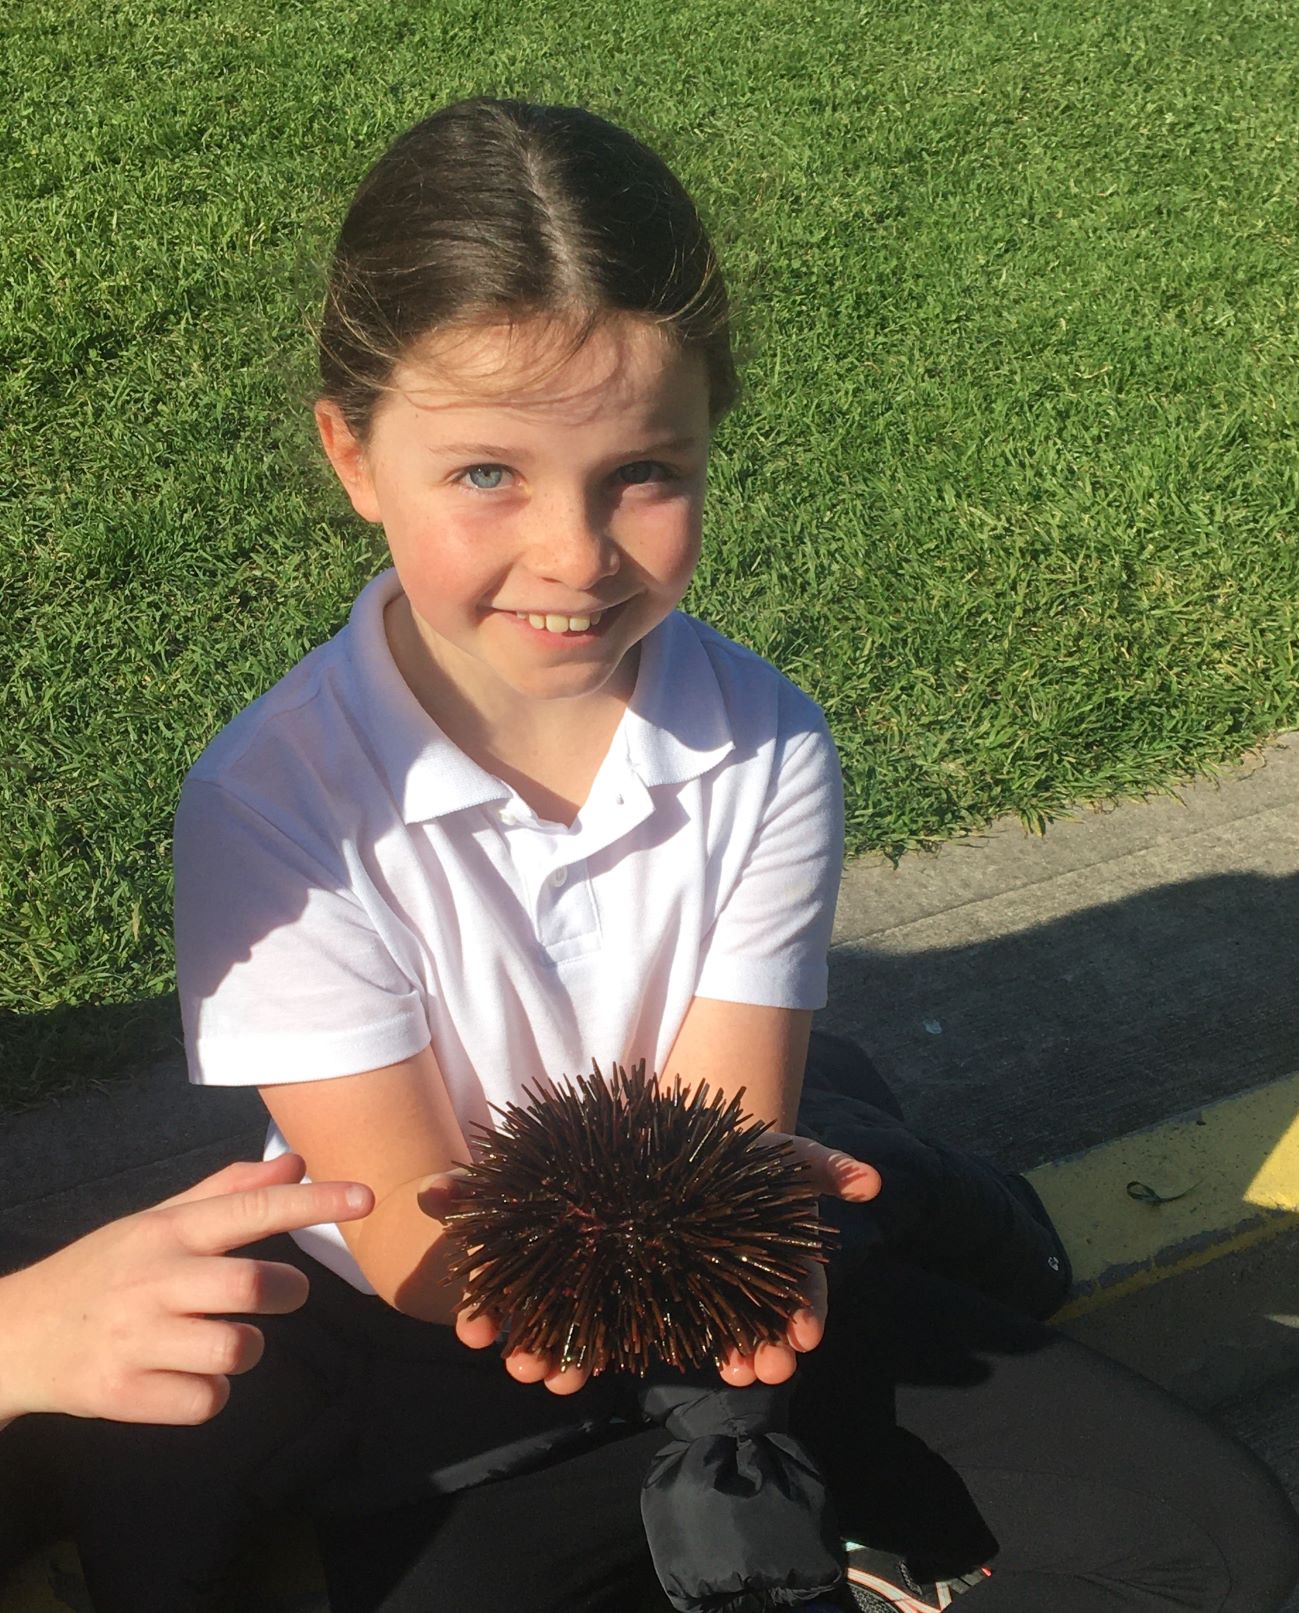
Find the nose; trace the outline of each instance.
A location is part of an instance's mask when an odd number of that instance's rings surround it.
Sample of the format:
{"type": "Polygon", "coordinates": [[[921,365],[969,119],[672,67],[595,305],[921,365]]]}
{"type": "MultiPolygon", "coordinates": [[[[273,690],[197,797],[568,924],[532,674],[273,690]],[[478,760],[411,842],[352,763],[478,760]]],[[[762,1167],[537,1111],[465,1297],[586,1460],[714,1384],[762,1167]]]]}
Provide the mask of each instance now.
{"type": "Polygon", "coordinates": [[[574,492],[537,501],[533,511],[533,527],[529,564],[536,575],[579,592],[588,592],[619,569],[621,556],[618,546],[609,534],[603,511],[586,494],[574,492]]]}

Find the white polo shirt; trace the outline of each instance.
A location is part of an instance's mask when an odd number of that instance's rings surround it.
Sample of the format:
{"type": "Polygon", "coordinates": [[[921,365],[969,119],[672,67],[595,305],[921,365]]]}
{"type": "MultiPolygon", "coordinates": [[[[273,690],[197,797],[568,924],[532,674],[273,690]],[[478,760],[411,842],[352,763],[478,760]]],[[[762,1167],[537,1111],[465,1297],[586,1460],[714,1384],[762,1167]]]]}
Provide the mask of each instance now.
{"type": "MultiPolygon", "coordinates": [[[[233,721],[206,750],[184,783],[175,836],[177,965],[191,1079],[201,1083],[262,1085],[337,1077],[387,1065],[432,1046],[465,1136],[529,1087],[615,1061],[662,1070],[693,996],[792,1008],[818,1008],[826,999],[826,956],[842,857],[842,807],[838,762],[820,710],[768,663],[685,614],[673,613],[643,640],[636,688],[587,798],[571,827],[539,819],[508,785],[470,760],[437,727],[408,690],[387,649],[382,612],[400,585],[388,570],[359,595],[346,626],[233,721]]],[[[361,1288],[368,1287],[335,1226],[296,1234],[303,1247],[361,1288]]],[[[290,1146],[272,1125],[267,1157],[290,1146]]]]}

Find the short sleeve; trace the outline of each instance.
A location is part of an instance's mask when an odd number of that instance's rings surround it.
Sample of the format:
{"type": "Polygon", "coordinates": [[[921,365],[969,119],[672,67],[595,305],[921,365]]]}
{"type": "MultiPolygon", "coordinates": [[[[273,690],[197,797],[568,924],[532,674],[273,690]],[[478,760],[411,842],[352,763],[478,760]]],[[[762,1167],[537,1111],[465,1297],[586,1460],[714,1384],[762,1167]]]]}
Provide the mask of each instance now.
{"type": "Polygon", "coordinates": [[[186,783],[177,817],[174,847],[177,973],[191,1081],[214,1084],[268,1084],[318,1079],[370,1070],[411,1056],[430,1041],[422,995],[388,950],[349,880],[345,856],[322,836],[314,846],[270,820],[217,784],[192,778],[186,783]]]}
{"type": "Polygon", "coordinates": [[[789,736],[773,773],[761,816],[739,874],[705,940],[695,994],[722,1000],[778,1007],[815,1009],[826,1004],[828,983],[827,957],[843,859],[843,810],[841,772],[832,739],[818,712],[817,723],[789,736]]]}

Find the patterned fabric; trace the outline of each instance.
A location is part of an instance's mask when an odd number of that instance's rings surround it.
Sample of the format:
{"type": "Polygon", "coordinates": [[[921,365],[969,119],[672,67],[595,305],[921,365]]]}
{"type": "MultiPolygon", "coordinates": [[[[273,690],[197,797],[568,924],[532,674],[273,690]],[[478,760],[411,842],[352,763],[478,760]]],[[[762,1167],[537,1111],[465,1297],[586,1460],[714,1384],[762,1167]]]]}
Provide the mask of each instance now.
{"type": "Polygon", "coordinates": [[[991,1576],[992,1570],[983,1566],[954,1579],[920,1582],[913,1577],[904,1561],[892,1555],[850,1542],[848,1546],[847,1586],[851,1605],[860,1613],[939,1613],[951,1607],[954,1599],[991,1576]]]}

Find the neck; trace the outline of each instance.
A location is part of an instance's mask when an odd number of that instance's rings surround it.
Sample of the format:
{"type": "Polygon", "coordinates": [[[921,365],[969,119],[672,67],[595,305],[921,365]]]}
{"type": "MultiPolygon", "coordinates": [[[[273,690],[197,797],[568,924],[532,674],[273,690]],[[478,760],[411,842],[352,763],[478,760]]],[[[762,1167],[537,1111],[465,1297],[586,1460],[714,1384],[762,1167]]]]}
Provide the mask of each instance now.
{"type": "Polygon", "coordinates": [[[530,700],[504,688],[493,697],[470,696],[434,657],[417,628],[405,596],[400,594],[386,607],[384,621],[389,650],[403,678],[425,711],[455,745],[481,767],[508,783],[542,818],[567,824],[577,815],[612,740],[635,684],[639,654],[633,649],[607,687],[574,699],[530,700]]]}

